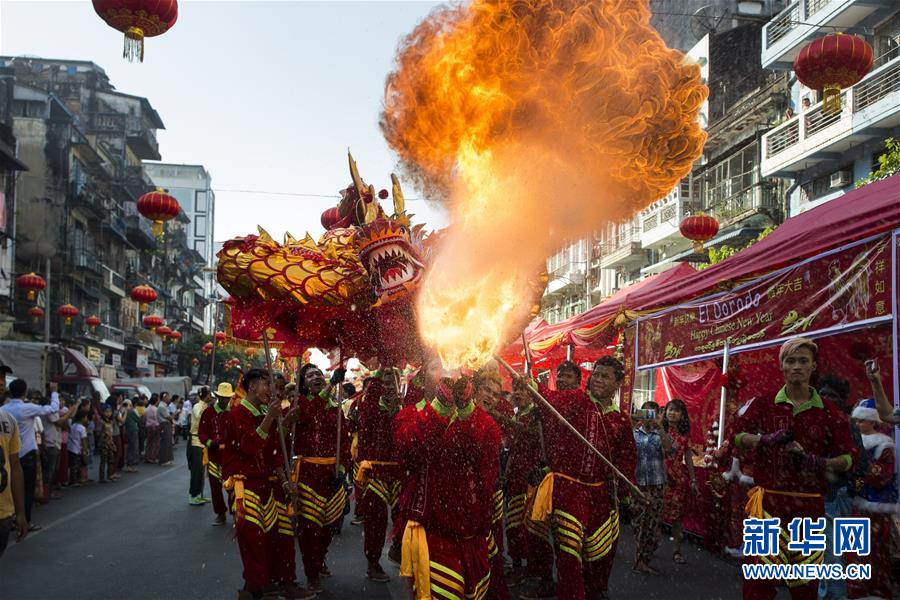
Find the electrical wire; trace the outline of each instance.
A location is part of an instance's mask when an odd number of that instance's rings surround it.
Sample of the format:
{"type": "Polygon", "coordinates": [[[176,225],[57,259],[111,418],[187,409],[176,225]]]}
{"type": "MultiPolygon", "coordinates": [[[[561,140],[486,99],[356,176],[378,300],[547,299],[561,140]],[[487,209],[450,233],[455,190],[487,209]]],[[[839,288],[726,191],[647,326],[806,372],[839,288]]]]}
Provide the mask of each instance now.
{"type": "MultiPolygon", "coordinates": [[[[212,192],[235,193],[242,193],[264,195],[270,195],[292,197],[302,197],[319,198],[338,199],[342,197],[338,194],[327,194],[311,193],[257,190],[236,189],[218,188],[213,188],[212,192]]],[[[422,198],[412,198],[406,197],[405,201],[415,201],[422,200],[422,198]]]]}

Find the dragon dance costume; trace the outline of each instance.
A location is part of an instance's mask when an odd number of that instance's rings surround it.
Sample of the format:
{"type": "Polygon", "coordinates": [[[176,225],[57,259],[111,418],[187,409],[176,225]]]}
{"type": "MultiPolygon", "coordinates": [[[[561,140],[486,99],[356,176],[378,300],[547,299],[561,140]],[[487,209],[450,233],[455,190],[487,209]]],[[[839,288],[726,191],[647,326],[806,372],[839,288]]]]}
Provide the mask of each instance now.
{"type": "Polygon", "coordinates": [[[355,480],[362,492],[358,498],[360,514],[363,518],[364,552],[369,563],[378,563],[385,541],[389,511],[394,524],[398,521],[398,506],[401,482],[401,473],[395,450],[393,436],[394,419],[399,409],[399,401],[393,406],[384,399],[384,385],[378,380],[369,385],[359,410],[358,439],[358,466],[355,480]]]}
{"type": "MultiPolygon", "coordinates": [[[[802,471],[782,445],[767,446],[760,444],[755,449],[754,473],[755,487],[750,490],[745,512],[748,518],[780,518],[781,532],[778,556],[748,557],[748,561],[769,564],[823,564],[824,553],[818,550],[807,556],[788,550],[787,545],[790,540],[788,525],[794,517],[808,517],[816,519],[824,516],[824,495],[827,489],[824,468],[816,472],[802,471]]],[[[737,418],[734,425],[736,446],[741,447],[741,438],[746,434],[766,434],[785,430],[793,432],[793,439],[801,445],[805,452],[821,457],[844,457],[852,467],[857,453],[847,416],[832,404],[824,402],[812,387],[809,400],[796,407],[781,388],[773,402],[760,398],[753,399],[737,418]]],[[[743,580],[743,597],[747,600],[761,600],[775,597],[777,580],[743,580]]],[[[817,581],[789,580],[788,587],[794,599],[815,599],[817,595],[817,581]]]]}
{"type": "MultiPolygon", "coordinates": [[[[309,580],[319,579],[328,549],[347,502],[345,486],[337,484],[335,476],[337,419],[344,417],[336,401],[326,390],[316,396],[299,398],[301,416],[296,426],[293,444],[295,459],[291,478],[299,487],[299,508],[297,523],[298,540],[305,574],[309,580]]],[[[347,426],[342,426],[342,434],[340,463],[345,472],[349,464],[350,448],[350,436],[347,426]]]]}
{"type": "Polygon", "coordinates": [[[479,600],[487,597],[491,576],[488,548],[491,537],[492,499],[499,473],[500,430],[488,414],[471,402],[459,410],[436,399],[429,403],[423,402],[402,409],[395,420],[395,439],[402,466],[411,473],[409,503],[403,515],[408,519],[404,536],[401,575],[414,578],[416,599],[441,598],[449,600],[468,598],[479,600]]]}
{"type": "Polygon", "coordinates": [[[227,509],[223,496],[222,459],[226,442],[225,435],[229,411],[228,406],[220,407],[220,403],[217,399],[202,413],[197,432],[198,438],[203,447],[204,464],[206,465],[214,512],[221,517],[225,516],[227,509]]]}
{"type": "MultiPolygon", "coordinates": [[[[558,598],[577,600],[608,593],[608,582],[619,535],[619,519],[614,475],[608,467],[541,406],[550,470],[537,489],[532,515],[535,522],[550,519],[559,549],[557,556],[558,586],[558,598]]],[[[540,393],[596,448],[624,474],[635,474],[636,451],[630,420],[613,406],[604,409],[582,390],[552,391],[543,388],[540,393]]]]}
{"type": "Polygon", "coordinates": [[[540,422],[536,416],[533,404],[515,414],[514,421],[517,425],[508,430],[509,450],[507,463],[506,492],[507,501],[506,532],[509,556],[515,561],[527,561],[528,576],[533,577],[547,577],[551,575],[553,562],[553,549],[549,539],[549,528],[547,522],[536,522],[530,519],[530,509],[534,491],[529,484],[529,475],[541,467],[542,459],[538,429],[540,422]]]}
{"type": "Polygon", "coordinates": [[[227,412],[226,444],[223,459],[223,475],[227,477],[225,487],[230,493],[236,535],[241,557],[246,591],[259,595],[274,585],[295,583],[295,566],[293,540],[293,531],[282,485],[277,473],[284,466],[276,431],[266,432],[261,429],[266,407],[256,407],[246,398],[227,412]]]}

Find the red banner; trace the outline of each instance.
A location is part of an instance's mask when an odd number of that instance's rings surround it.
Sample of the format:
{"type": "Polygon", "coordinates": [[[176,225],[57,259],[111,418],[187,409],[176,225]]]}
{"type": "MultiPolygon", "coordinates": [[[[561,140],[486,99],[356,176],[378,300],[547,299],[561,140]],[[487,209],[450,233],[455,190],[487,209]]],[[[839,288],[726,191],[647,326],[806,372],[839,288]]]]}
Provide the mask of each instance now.
{"type": "Polygon", "coordinates": [[[889,237],[884,237],[819,257],[762,277],[718,296],[663,312],[638,322],[638,363],[640,367],[722,352],[726,341],[735,348],[828,330],[838,331],[854,324],[891,318],[891,288],[892,260],[889,237]]]}

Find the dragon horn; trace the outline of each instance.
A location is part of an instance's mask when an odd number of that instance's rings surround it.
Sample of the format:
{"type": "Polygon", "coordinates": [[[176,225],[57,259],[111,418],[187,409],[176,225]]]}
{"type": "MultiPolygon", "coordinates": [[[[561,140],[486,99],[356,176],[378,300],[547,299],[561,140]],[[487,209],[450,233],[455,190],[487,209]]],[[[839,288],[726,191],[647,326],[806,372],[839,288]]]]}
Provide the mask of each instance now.
{"type": "MultiPolygon", "coordinates": [[[[378,214],[377,206],[379,206],[377,202],[373,201],[367,205],[366,209],[364,222],[367,224],[373,222],[377,218],[378,214]]],[[[367,192],[370,198],[375,198],[375,193],[374,186],[370,185],[367,192]]]]}
{"type": "Polygon", "coordinates": [[[391,174],[392,188],[392,192],[395,216],[399,216],[405,213],[405,199],[400,185],[399,178],[393,173],[391,174]]]}
{"type": "Polygon", "coordinates": [[[364,198],[365,191],[366,191],[358,171],[356,163],[348,148],[348,158],[351,177],[360,199],[364,198]]]}
{"type": "Polygon", "coordinates": [[[269,243],[274,243],[274,240],[268,232],[264,230],[261,226],[258,225],[259,239],[260,243],[271,244],[269,243]]]}

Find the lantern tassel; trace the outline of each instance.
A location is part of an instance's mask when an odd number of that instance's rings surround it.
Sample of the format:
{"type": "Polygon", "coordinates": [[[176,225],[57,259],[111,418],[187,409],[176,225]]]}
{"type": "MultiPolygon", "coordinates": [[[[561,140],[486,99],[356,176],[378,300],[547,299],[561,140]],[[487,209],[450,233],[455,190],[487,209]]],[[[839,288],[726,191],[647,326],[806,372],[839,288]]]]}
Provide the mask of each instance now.
{"type": "Polygon", "coordinates": [[[153,233],[159,238],[163,237],[164,229],[164,221],[153,221],[152,228],[153,233]]]}
{"type": "Polygon", "coordinates": [[[823,89],[823,98],[822,109],[823,113],[830,114],[839,113],[842,108],[841,87],[837,85],[826,85],[823,89]]]}
{"type": "Polygon", "coordinates": [[[699,254],[704,253],[704,242],[701,240],[697,240],[693,241],[693,251],[695,254],[699,254]]]}
{"type": "Polygon", "coordinates": [[[129,27],[125,32],[123,55],[130,63],[136,61],[143,62],[144,56],[144,34],[141,28],[135,27],[129,27]]]}

